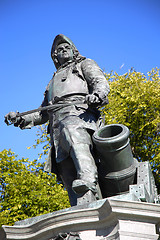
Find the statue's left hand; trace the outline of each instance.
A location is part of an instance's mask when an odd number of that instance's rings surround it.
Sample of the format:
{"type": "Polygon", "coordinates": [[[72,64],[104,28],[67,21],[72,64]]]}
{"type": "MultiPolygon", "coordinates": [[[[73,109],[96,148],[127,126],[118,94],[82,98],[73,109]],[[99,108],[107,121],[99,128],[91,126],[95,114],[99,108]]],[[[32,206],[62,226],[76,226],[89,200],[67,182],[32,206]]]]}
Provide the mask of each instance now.
{"type": "Polygon", "coordinates": [[[97,96],[93,94],[90,94],[86,95],[86,100],[85,98],[86,103],[90,105],[95,104],[93,105],[98,104],[101,102],[98,96],[97,96]]]}

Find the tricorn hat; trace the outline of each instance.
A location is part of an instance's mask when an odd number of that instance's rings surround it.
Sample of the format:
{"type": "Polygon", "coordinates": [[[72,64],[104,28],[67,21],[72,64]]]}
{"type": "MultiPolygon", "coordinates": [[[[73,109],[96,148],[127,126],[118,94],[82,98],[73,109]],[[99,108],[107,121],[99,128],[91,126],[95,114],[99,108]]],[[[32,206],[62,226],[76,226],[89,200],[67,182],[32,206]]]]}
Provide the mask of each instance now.
{"type": "Polygon", "coordinates": [[[76,49],[75,45],[74,44],[69,38],[62,34],[60,34],[56,36],[53,42],[51,52],[51,57],[58,45],[60,45],[62,43],[69,43],[67,44],[72,45],[72,47],[76,49]]]}
{"type": "Polygon", "coordinates": [[[74,51],[74,57],[75,59],[76,57],[77,61],[85,59],[85,57],[82,57],[79,53],[79,52],[74,44],[69,38],[62,34],[60,34],[56,36],[53,42],[51,50],[51,56],[54,62],[56,68],[58,69],[60,66],[60,65],[57,59],[56,58],[55,51],[58,45],[60,45],[62,43],[67,43],[72,46],[72,47],[74,51]]]}

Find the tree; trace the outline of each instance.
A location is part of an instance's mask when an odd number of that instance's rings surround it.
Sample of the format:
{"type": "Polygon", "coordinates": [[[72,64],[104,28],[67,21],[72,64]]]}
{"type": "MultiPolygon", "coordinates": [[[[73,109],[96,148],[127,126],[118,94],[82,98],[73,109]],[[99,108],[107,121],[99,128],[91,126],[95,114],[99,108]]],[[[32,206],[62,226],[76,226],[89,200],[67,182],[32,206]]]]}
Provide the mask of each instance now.
{"type": "Polygon", "coordinates": [[[134,157],[141,161],[150,161],[156,180],[159,189],[160,191],[160,81],[159,70],[156,68],[149,72],[146,76],[142,73],[132,70],[125,74],[121,76],[115,73],[106,74],[106,78],[109,80],[110,84],[111,91],[109,95],[109,104],[102,109],[102,111],[105,116],[106,124],[120,123],[125,125],[129,128],[130,132],[130,142],[132,150],[134,157]]]}
{"type": "MultiPolygon", "coordinates": [[[[106,78],[109,82],[111,90],[109,94],[109,104],[102,108],[101,111],[105,118],[105,123],[108,124],[118,123],[126,125],[130,131],[130,142],[132,149],[133,154],[135,158],[139,161],[150,161],[151,166],[155,177],[157,186],[160,192],[160,82],[159,69],[153,69],[145,75],[143,73],[137,72],[133,69],[127,73],[123,75],[119,75],[113,72],[106,74],[106,78]]],[[[40,155],[40,157],[44,154],[45,156],[48,152],[49,144],[49,137],[46,130],[48,125],[44,125],[39,127],[38,137],[34,146],[35,147],[41,143],[44,143],[43,151],[40,155]]]]}
{"type": "Polygon", "coordinates": [[[67,193],[63,188],[62,185],[56,182],[56,176],[53,174],[48,174],[43,171],[43,164],[37,162],[37,160],[31,161],[27,159],[17,159],[17,156],[10,150],[3,150],[0,154],[0,225],[12,225],[16,221],[22,220],[31,217],[59,210],[70,206],[67,193]]]}
{"type": "MultiPolygon", "coordinates": [[[[109,104],[101,109],[102,112],[105,116],[106,124],[119,123],[126,125],[130,131],[130,143],[134,157],[141,161],[150,161],[156,180],[157,185],[160,191],[160,84],[159,69],[152,69],[147,75],[133,70],[125,74],[120,76],[116,73],[106,74],[106,77],[110,84],[111,91],[109,95],[109,104]]],[[[61,185],[56,183],[56,176],[53,174],[48,174],[43,171],[43,164],[37,163],[37,161],[30,162],[28,159],[17,160],[17,156],[10,151],[5,150],[0,153],[0,182],[2,186],[1,188],[0,203],[0,224],[12,224],[16,221],[27,218],[68,207],[69,203],[66,191],[63,190],[61,185]]],[[[44,144],[43,148],[43,152],[39,154],[39,157],[48,154],[49,146],[49,136],[47,133],[47,124],[39,127],[39,130],[34,148],[40,144],[44,144]]]]}

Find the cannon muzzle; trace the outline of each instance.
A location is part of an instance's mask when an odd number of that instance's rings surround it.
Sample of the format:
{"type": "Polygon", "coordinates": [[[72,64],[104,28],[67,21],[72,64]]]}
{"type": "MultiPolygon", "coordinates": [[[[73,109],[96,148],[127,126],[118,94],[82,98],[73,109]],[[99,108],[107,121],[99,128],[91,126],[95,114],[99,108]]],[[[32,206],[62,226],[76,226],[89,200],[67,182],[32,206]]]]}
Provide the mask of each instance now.
{"type": "Polygon", "coordinates": [[[100,186],[103,198],[112,196],[124,193],[129,190],[129,185],[133,184],[134,182],[136,170],[137,160],[134,159],[132,154],[130,145],[129,140],[129,129],[125,126],[121,124],[110,124],[112,125],[107,125],[103,127],[94,133],[93,137],[93,141],[96,147],[96,151],[100,161],[100,163],[98,167],[99,181],[100,186]]]}

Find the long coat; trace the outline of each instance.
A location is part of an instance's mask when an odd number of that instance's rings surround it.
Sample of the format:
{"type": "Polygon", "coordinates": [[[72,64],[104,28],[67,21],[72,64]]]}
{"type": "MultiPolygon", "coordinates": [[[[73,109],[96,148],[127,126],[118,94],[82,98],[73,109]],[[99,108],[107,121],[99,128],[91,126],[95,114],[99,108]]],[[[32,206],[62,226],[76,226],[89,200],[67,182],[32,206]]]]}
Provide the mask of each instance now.
{"type": "MultiPolygon", "coordinates": [[[[108,103],[108,99],[107,96],[109,92],[109,86],[107,81],[102,71],[97,64],[93,60],[89,59],[84,59],[78,62],[71,62],[65,66],[61,66],[53,76],[47,87],[44,95],[44,99],[41,106],[46,106],[54,103],[52,102],[62,103],[67,102],[80,101],[84,102],[85,96],[89,94],[93,94],[99,97],[100,101],[100,105],[89,105],[85,103],[72,105],[67,107],[61,108],[59,110],[46,112],[46,111],[30,114],[24,117],[23,123],[21,126],[22,129],[30,128],[33,126],[42,124],[49,120],[49,132],[51,136],[51,149],[48,160],[45,166],[45,170],[57,173],[56,168],[56,162],[62,161],[65,157],[66,153],[69,149],[64,152],[62,150],[63,147],[59,148],[62,129],[66,129],[71,128],[76,131],[71,131],[71,135],[76,135],[74,134],[80,130],[77,129],[83,129],[95,131],[100,125],[101,120],[100,115],[98,108],[108,103]]],[[[80,137],[78,139],[83,142],[88,140],[83,139],[83,134],[79,134],[80,137]]]]}

